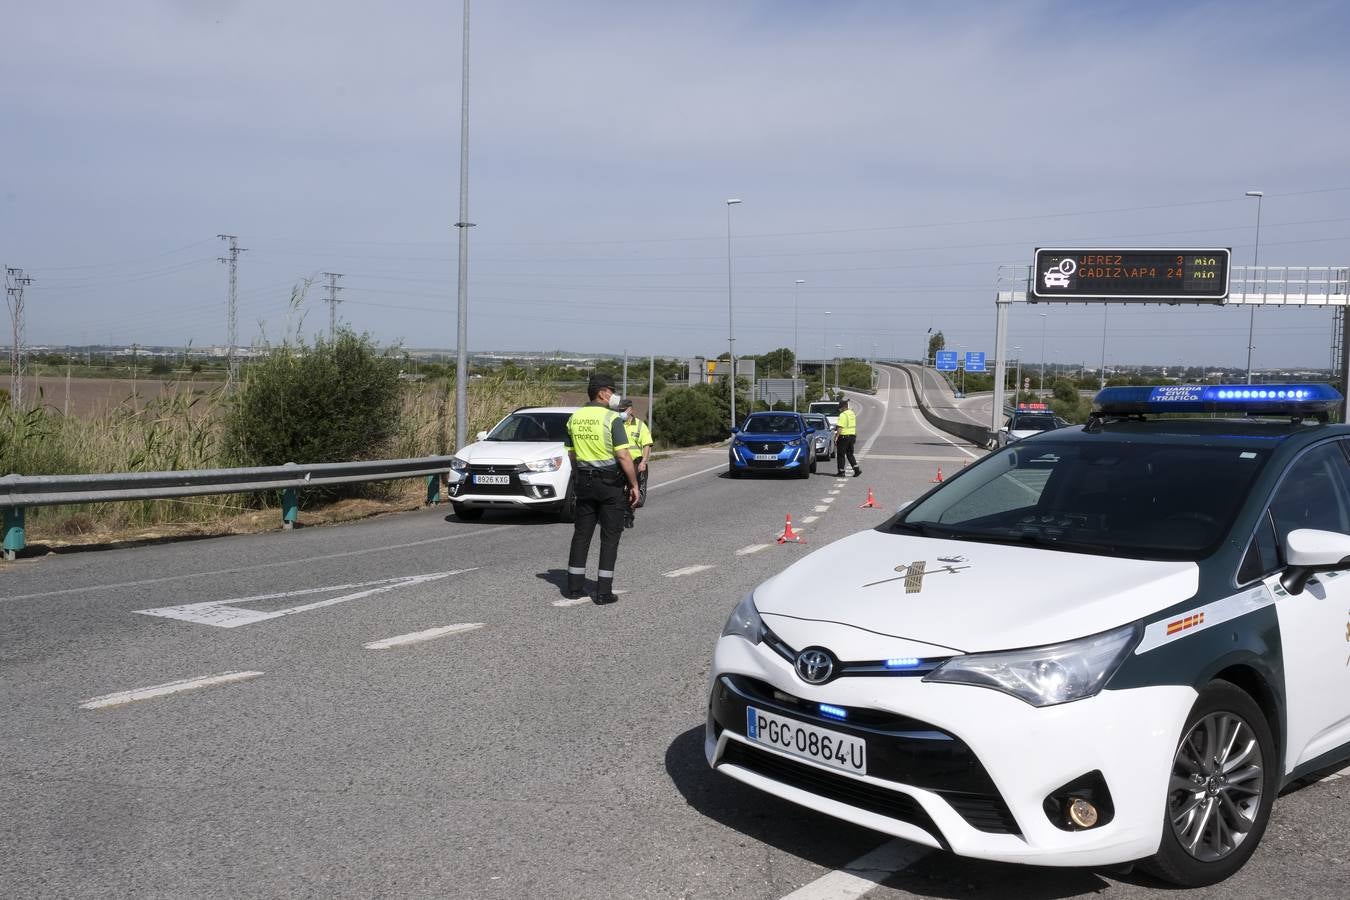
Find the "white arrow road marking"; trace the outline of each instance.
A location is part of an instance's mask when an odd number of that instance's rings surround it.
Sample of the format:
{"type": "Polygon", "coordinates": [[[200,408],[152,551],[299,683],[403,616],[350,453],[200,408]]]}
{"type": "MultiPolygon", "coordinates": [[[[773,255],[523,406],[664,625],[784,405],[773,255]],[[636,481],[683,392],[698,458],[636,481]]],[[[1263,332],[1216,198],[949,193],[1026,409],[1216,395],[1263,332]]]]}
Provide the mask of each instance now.
{"type": "Polygon", "coordinates": [[[210,676],[204,676],[105,695],[87,700],[80,704],[81,709],[97,709],[118,706],[137,701],[211,686],[248,680],[261,676],[263,672],[253,671],[242,671],[210,676]]]}
{"type": "Polygon", "coordinates": [[[929,848],[896,839],[880,846],[865,855],[785,896],[782,900],[856,900],[874,889],[887,878],[906,869],[933,851],[929,848]]]}
{"type": "Polygon", "coordinates": [[[756,553],[770,546],[769,544],[753,544],[734,551],[736,556],[744,556],[756,553]]]}
{"type": "Polygon", "coordinates": [[[231,599],[142,610],[136,613],[175,619],[225,628],[233,628],[372,596],[397,589],[434,581],[475,570],[471,568],[444,572],[391,578],[367,582],[311,588],[231,599]],[[240,608],[237,604],[276,600],[333,591],[346,591],[358,588],[355,592],[315,602],[279,610],[263,611],[240,608]]]}
{"type": "Polygon", "coordinates": [[[436,627],[416,632],[370,642],[363,645],[365,649],[372,650],[385,649],[423,642],[451,634],[475,630],[482,627],[485,623],[461,623],[447,626],[436,627]]]}
{"type": "Polygon", "coordinates": [[[714,568],[712,565],[694,565],[670,571],[663,573],[664,577],[673,578],[694,574],[714,568]]]}

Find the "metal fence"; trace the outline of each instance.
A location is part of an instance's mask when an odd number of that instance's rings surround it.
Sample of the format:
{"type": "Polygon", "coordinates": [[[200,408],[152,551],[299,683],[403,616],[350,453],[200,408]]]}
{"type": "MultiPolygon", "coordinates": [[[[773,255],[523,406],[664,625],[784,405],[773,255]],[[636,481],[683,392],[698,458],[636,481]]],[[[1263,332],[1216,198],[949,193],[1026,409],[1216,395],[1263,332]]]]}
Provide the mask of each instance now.
{"type": "Polygon", "coordinates": [[[281,490],[283,528],[290,529],[297,518],[300,489],[349,483],[427,476],[427,503],[439,502],[440,477],[451,469],[449,455],[405,459],[302,465],[290,463],[281,466],[204,470],[76,475],[0,476],[0,507],[3,511],[3,553],[11,561],[25,545],[24,523],[25,511],[29,507],[159,499],[216,494],[226,494],[281,490]]]}

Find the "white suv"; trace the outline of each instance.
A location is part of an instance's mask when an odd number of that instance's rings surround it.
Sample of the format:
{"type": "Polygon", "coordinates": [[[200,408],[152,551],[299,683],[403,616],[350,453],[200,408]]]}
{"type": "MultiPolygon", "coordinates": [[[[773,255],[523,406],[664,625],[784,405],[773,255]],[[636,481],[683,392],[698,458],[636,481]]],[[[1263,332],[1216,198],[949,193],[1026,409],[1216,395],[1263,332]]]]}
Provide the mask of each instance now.
{"type": "Polygon", "coordinates": [[[479,432],[477,441],[459,450],[453,458],[447,480],[449,494],[455,514],[462,520],[477,520],[487,508],[555,511],[565,521],[570,521],[576,512],[570,460],[564,447],[565,425],[577,407],[526,407],[513,411],[489,432],[479,432]]]}

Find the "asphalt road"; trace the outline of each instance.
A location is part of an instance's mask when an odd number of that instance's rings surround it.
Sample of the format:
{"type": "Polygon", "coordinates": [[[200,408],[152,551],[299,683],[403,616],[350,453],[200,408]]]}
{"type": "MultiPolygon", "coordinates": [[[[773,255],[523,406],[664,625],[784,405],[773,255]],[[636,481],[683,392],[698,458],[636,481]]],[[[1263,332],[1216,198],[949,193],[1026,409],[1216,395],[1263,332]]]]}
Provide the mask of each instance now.
{"type": "MultiPolygon", "coordinates": [[[[827,464],[810,480],[726,479],[724,449],[686,453],[653,466],[651,501],[622,542],[614,605],[562,604],[559,589],[571,528],[549,520],[493,514],[466,524],[441,507],[341,526],[32,558],[0,569],[0,797],[0,890],[7,897],[708,897],[753,898],[894,897],[1136,897],[1163,893],[1141,876],[982,864],[908,846],[773,799],[707,770],[700,747],[711,648],[730,609],[755,584],[816,547],[880,522],[895,505],[926,490],[938,466],[951,471],[981,451],[960,447],[920,422],[901,374],[882,369],[878,397],[859,397],[863,476],[836,482],[827,464]],[[111,694],[221,674],[234,680],[139,699],[111,694]],[[458,625],[467,627],[401,646],[367,650],[376,641],[458,625]],[[805,534],[805,545],[773,543],[787,513],[805,534]],[[869,486],[885,509],[859,510],[869,486]]],[[[1283,798],[1259,856],[1231,882],[1193,896],[1346,896],[1350,779],[1327,779],[1283,798]]]]}

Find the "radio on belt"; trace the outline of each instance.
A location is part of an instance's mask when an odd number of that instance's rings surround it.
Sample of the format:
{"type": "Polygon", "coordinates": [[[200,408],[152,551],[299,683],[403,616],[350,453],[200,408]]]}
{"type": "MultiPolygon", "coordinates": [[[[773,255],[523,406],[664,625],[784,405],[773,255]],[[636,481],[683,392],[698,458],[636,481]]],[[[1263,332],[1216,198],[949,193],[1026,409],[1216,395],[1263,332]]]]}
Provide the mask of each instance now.
{"type": "Polygon", "coordinates": [[[1098,418],[1110,416],[1172,413],[1231,413],[1258,416],[1314,417],[1323,422],[1340,403],[1343,396],[1328,384],[1267,384],[1263,385],[1173,385],[1134,387],[1112,387],[1101,390],[1094,399],[1093,415],[1098,418]]]}

